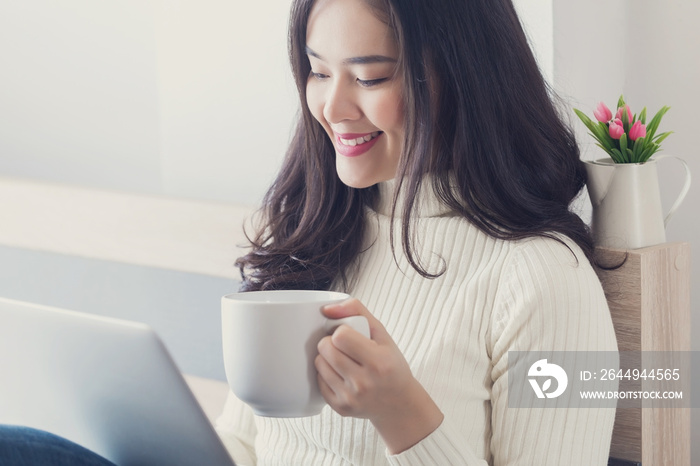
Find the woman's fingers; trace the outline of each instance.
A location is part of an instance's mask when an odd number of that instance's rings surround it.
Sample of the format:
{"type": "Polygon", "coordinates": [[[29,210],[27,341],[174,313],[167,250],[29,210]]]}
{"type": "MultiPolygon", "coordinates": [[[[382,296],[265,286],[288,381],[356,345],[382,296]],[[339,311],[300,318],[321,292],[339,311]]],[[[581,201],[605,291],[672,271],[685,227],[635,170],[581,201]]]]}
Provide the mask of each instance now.
{"type": "Polygon", "coordinates": [[[359,363],[334,345],[332,337],[328,337],[324,337],[318,345],[319,355],[323,360],[342,380],[346,379],[350,374],[358,369],[359,363]]]}
{"type": "Polygon", "coordinates": [[[322,382],[329,387],[332,392],[335,393],[334,387],[339,387],[344,384],[344,380],[320,353],[316,358],[314,363],[318,374],[319,382],[322,382]]]}
{"type": "Polygon", "coordinates": [[[326,337],[319,345],[319,354],[315,360],[315,364],[318,374],[317,378],[320,391],[323,397],[335,411],[344,416],[353,414],[356,408],[354,395],[357,390],[354,387],[357,378],[352,374],[357,374],[359,368],[358,364],[333,346],[330,337],[326,337]]]}
{"type": "Polygon", "coordinates": [[[326,317],[333,319],[338,319],[351,316],[358,315],[364,316],[368,321],[370,329],[370,333],[371,339],[379,343],[383,343],[388,340],[393,341],[380,321],[376,319],[368,309],[356,298],[351,298],[340,303],[325,306],[322,311],[326,317]]]}
{"type": "Polygon", "coordinates": [[[333,346],[357,364],[361,365],[370,358],[372,357],[372,353],[377,345],[377,343],[361,334],[347,325],[342,325],[336,329],[334,333],[329,337],[333,346]]]}

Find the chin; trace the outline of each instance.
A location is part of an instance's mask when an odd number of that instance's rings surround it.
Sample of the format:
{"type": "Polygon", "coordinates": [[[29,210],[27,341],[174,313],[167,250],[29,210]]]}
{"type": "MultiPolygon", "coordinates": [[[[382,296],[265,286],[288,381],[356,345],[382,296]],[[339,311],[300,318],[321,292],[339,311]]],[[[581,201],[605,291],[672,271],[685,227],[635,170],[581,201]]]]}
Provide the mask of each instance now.
{"type": "Polygon", "coordinates": [[[336,172],[340,180],[347,186],[358,189],[366,188],[391,179],[395,177],[395,171],[390,172],[386,168],[375,164],[357,163],[361,160],[345,160],[342,155],[336,153],[336,172]]]}
{"type": "Polygon", "coordinates": [[[378,181],[370,179],[366,177],[360,177],[348,175],[349,174],[337,173],[340,179],[346,186],[358,189],[361,189],[369,187],[377,183],[378,181]]]}

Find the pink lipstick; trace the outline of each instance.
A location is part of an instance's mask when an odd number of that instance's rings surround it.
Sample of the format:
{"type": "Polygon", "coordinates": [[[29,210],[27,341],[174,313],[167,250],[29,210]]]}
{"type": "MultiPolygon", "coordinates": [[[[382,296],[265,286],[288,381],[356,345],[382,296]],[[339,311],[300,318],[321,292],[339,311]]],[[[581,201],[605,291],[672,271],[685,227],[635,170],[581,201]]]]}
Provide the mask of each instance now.
{"type": "Polygon", "coordinates": [[[335,133],[335,143],[336,151],[344,156],[351,157],[355,157],[363,154],[373,147],[373,146],[384,132],[378,131],[370,133],[335,133]]]}

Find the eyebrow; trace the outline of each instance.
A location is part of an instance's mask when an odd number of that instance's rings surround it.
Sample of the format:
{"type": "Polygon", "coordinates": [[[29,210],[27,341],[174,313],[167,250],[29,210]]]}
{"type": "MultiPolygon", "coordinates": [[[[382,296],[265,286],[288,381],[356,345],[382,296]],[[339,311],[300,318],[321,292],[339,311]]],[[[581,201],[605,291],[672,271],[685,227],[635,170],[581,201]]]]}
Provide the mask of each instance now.
{"type": "MultiPolygon", "coordinates": [[[[342,64],[346,65],[355,64],[363,64],[386,63],[395,63],[398,61],[393,58],[381,55],[369,55],[367,56],[361,56],[348,58],[343,60],[342,64]]],[[[325,61],[321,56],[310,48],[311,47],[306,46],[306,54],[314,57],[320,60],[325,61]]]]}

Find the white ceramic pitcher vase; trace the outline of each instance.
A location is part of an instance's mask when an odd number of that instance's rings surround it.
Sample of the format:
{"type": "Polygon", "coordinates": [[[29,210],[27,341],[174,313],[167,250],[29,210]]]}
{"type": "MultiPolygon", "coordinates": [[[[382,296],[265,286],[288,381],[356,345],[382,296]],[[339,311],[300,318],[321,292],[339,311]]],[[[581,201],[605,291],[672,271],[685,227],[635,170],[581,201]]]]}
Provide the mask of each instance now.
{"type": "Polygon", "coordinates": [[[677,157],[669,155],[658,155],[643,163],[614,163],[609,157],[593,161],[586,161],[588,180],[587,185],[593,209],[591,225],[596,246],[622,249],[636,249],[666,242],[665,228],[669,220],[679,207],[688,192],[691,182],[691,173],[685,161],[677,157]],[[668,213],[664,216],[662,209],[656,163],[664,158],[673,158],[680,161],[685,169],[685,181],[680,193],[668,213]]]}

